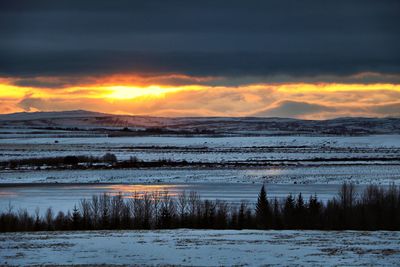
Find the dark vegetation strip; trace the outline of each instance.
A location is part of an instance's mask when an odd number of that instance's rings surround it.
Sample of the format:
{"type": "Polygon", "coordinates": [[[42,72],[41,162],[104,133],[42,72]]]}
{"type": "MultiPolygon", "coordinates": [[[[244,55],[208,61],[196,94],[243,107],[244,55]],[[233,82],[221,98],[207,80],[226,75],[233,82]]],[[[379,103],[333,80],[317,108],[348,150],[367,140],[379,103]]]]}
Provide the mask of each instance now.
{"type": "Polygon", "coordinates": [[[264,185],[261,189],[255,207],[244,202],[239,205],[235,205],[222,201],[201,200],[197,192],[183,193],[177,196],[170,196],[167,191],[148,193],[135,193],[129,198],[123,198],[122,194],[111,196],[107,194],[95,195],[90,199],[82,199],[78,207],[74,207],[72,212],[54,214],[51,208],[47,209],[44,216],[40,216],[40,211],[36,210],[35,214],[29,214],[26,209],[15,212],[11,208],[0,214],[0,232],[19,231],[49,231],[72,230],[131,229],[162,229],[185,228],[216,229],[297,229],[332,230],[400,230],[400,188],[392,184],[387,188],[374,185],[368,186],[363,193],[357,195],[353,184],[343,184],[337,196],[324,203],[315,196],[311,196],[308,201],[304,200],[301,194],[294,196],[290,194],[284,200],[280,201],[276,198],[268,199],[264,185]]]}
{"type": "Polygon", "coordinates": [[[19,159],[4,161],[0,162],[0,169],[19,169],[27,167],[32,168],[36,168],[45,167],[53,169],[102,169],[106,168],[110,169],[139,168],[174,167],[239,167],[254,166],[287,165],[300,163],[315,162],[352,162],[361,161],[365,162],[370,161],[380,161],[385,162],[400,161],[400,157],[381,157],[361,158],[357,157],[345,158],[315,158],[298,160],[300,159],[278,159],[236,162],[226,162],[222,163],[218,162],[197,162],[182,160],[161,159],[152,161],[145,161],[141,160],[136,157],[130,157],[130,159],[124,160],[118,160],[114,153],[106,153],[103,157],[85,156],[73,156],[51,157],[19,159]]]}

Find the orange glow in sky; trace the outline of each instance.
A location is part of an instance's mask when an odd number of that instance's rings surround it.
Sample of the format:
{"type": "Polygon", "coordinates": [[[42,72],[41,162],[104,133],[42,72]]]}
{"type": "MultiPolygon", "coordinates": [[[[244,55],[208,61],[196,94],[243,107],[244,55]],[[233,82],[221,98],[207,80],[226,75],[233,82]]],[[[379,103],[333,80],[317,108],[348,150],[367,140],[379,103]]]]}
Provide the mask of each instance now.
{"type": "Polygon", "coordinates": [[[376,83],[370,84],[354,83],[350,84],[340,83],[262,83],[233,86],[215,86],[202,84],[184,85],[167,84],[164,80],[163,84],[152,84],[153,80],[149,78],[136,84],[128,78],[115,78],[96,80],[90,83],[66,85],[59,88],[33,87],[15,85],[9,80],[0,80],[0,113],[7,113],[25,111],[52,111],[82,109],[107,113],[122,114],[166,116],[274,116],[321,119],[342,116],[387,116],[400,114],[400,84],[384,83],[376,83]],[[300,109],[297,114],[290,105],[300,109]]]}

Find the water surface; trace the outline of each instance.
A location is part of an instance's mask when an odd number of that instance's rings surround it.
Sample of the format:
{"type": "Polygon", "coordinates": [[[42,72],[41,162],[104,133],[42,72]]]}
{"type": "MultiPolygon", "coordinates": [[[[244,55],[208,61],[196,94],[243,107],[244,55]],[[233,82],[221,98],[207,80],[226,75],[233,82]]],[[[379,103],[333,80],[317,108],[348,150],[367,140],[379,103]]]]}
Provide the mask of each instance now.
{"type": "MultiPolygon", "coordinates": [[[[173,184],[40,184],[0,185],[0,210],[3,211],[9,208],[10,205],[16,210],[23,208],[33,213],[37,206],[42,212],[50,206],[56,211],[62,210],[65,211],[70,210],[84,198],[91,198],[91,196],[106,193],[113,195],[120,193],[126,198],[131,198],[135,192],[140,194],[146,192],[162,191],[167,190],[173,197],[184,191],[186,192],[195,191],[200,194],[201,198],[213,200],[217,199],[226,201],[232,203],[238,203],[242,201],[246,201],[250,203],[255,203],[262,184],[243,184],[221,183],[195,183],[191,184],[175,183],[173,184]]],[[[295,185],[289,184],[273,184],[266,185],[269,198],[285,198],[289,193],[296,194],[302,193],[305,199],[308,199],[310,195],[316,194],[321,200],[325,201],[331,198],[337,194],[340,185],[330,184],[295,185]]],[[[359,192],[366,186],[364,185],[355,186],[359,192]]]]}

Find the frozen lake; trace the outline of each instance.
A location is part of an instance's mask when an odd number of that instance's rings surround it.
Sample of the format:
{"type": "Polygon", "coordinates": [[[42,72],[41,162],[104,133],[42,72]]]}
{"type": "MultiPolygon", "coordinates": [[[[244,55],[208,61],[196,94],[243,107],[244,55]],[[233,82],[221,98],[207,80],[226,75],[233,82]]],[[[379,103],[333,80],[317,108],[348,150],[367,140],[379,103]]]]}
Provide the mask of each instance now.
{"type": "Polygon", "coordinates": [[[391,183],[400,184],[400,135],[374,135],[372,136],[312,136],[228,137],[217,138],[209,137],[126,137],[104,138],[85,137],[79,138],[38,138],[0,139],[0,160],[6,161],[12,159],[49,157],[73,155],[101,156],[107,153],[113,153],[120,159],[128,159],[132,156],[145,161],[164,159],[220,163],[244,163],[257,167],[235,168],[227,167],[215,168],[201,167],[163,168],[63,170],[50,170],[45,168],[19,169],[4,169],[0,173],[0,209],[4,210],[11,203],[14,209],[25,208],[32,212],[38,206],[42,211],[51,206],[55,211],[72,209],[81,199],[104,193],[116,194],[121,191],[127,198],[134,192],[152,191],[166,189],[173,195],[183,191],[197,191],[203,198],[224,200],[235,203],[245,200],[251,203],[255,201],[262,183],[268,183],[268,197],[283,197],[290,193],[297,194],[301,191],[307,199],[310,194],[317,194],[320,199],[325,200],[336,194],[341,183],[346,181],[358,184],[360,190],[370,183],[387,185],[391,183]],[[256,165],[270,162],[270,165],[256,165]]]}
{"type": "MultiPolygon", "coordinates": [[[[125,198],[129,198],[135,192],[141,193],[167,190],[173,197],[182,192],[196,191],[204,199],[216,200],[214,199],[224,200],[231,203],[238,203],[243,200],[251,203],[255,203],[262,184],[243,184],[221,183],[201,183],[187,184],[177,183],[175,184],[37,184],[5,185],[0,185],[0,210],[4,211],[11,205],[15,211],[21,208],[26,209],[32,213],[38,206],[42,213],[50,206],[56,211],[63,210],[63,211],[72,210],[75,204],[78,205],[80,199],[89,198],[93,195],[108,193],[112,195],[122,193],[125,198]]],[[[268,184],[266,187],[269,198],[284,198],[290,193],[295,194],[302,193],[305,199],[308,199],[310,195],[317,194],[318,198],[324,201],[331,198],[337,194],[340,185],[334,184],[291,185],[288,184],[268,184]]],[[[359,192],[364,189],[367,185],[357,185],[356,188],[359,192]]]]}

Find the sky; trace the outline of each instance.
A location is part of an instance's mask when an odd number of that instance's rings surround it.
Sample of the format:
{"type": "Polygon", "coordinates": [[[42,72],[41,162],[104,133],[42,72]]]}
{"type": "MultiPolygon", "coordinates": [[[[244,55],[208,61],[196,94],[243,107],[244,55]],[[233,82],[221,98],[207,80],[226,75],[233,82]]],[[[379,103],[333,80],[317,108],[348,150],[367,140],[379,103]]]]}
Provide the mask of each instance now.
{"type": "Polygon", "coordinates": [[[325,119],[348,116],[379,117],[400,117],[400,0],[338,0],[334,1],[308,0],[251,0],[247,1],[227,0],[156,0],[85,0],[5,0],[0,2],[0,113],[74,110],[78,109],[117,114],[164,116],[247,116],[286,117],[308,119],[325,119]]]}

